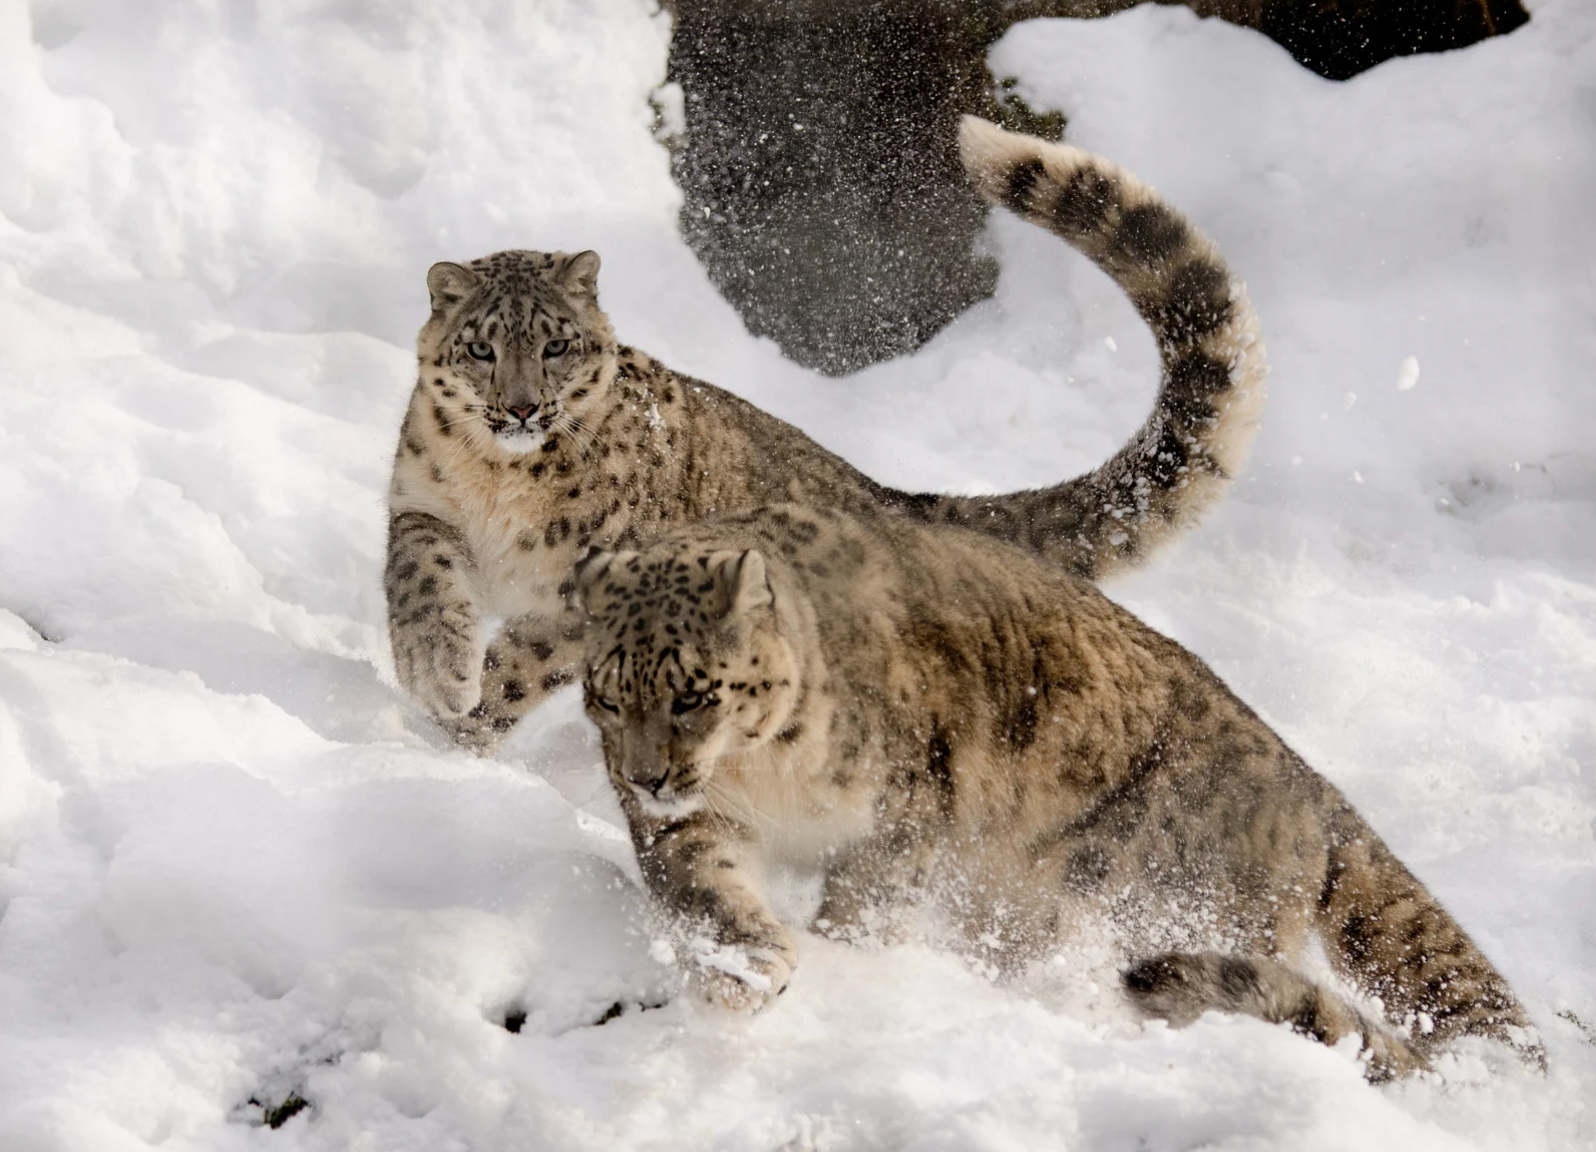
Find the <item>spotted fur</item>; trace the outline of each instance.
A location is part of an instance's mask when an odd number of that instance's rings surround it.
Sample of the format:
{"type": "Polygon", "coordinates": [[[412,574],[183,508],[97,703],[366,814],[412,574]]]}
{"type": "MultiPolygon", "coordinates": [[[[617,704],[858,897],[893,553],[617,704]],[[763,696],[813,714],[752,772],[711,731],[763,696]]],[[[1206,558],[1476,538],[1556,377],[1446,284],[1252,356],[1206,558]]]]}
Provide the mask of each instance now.
{"type": "Polygon", "coordinates": [[[963,117],[960,157],[982,195],[1069,242],[1111,276],[1127,294],[1157,339],[1162,365],[1160,395],[1147,421],[1120,451],[1093,473],[1060,486],[998,497],[946,498],[941,509],[943,519],[1018,542],[1088,578],[1136,562],[1193,521],[1227,488],[1249,453],[1265,398],[1266,360],[1255,313],[1241,283],[1231,275],[1215,246],[1151,190],[1115,164],[1079,149],[1003,130],[977,117],[963,117]],[[1093,494],[1090,500],[1068,499],[1070,487],[1093,494]]]}
{"type": "Polygon", "coordinates": [[[716,998],[758,1006],[785,987],[798,953],[797,936],[768,910],[762,880],[771,864],[818,870],[825,878],[816,929],[845,936],[926,900],[947,912],[982,956],[1022,964],[1097,923],[1123,948],[1125,993],[1146,1013],[1184,1024],[1209,1009],[1251,1013],[1329,1043],[1359,1036],[1373,1079],[1422,1068],[1438,1045],[1464,1034],[1499,1038],[1540,1059],[1524,1010],[1488,959],[1331,784],[1310,769],[1196,657],[1118,607],[1085,581],[1008,545],[957,528],[784,504],[678,529],[641,552],[599,553],[578,566],[576,595],[588,618],[583,688],[646,878],[658,900],[722,949],[748,949],[761,982],[716,998]],[[1341,977],[1382,1001],[1385,1017],[1365,1013],[1297,969],[1314,936],[1341,977]]]}
{"type": "Polygon", "coordinates": [[[1262,399],[1262,351],[1249,304],[1211,245],[1131,176],[1080,151],[1017,136],[971,119],[964,128],[963,155],[974,179],[1093,258],[1124,286],[1158,336],[1165,363],[1163,388],[1147,426],[1103,468],[1046,490],[977,498],[909,494],[880,486],[785,423],[712,386],[683,376],[617,342],[596,297],[597,255],[512,251],[461,264],[439,263],[427,275],[433,312],[418,336],[419,378],[401,429],[390,493],[391,522],[386,586],[390,634],[398,676],[410,694],[471,747],[489,748],[539,699],[572,677],[579,650],[558,624],[561,584],[587,547],[627,548],[681,522],[783,500],[956,523],[1020,544],[1079,574],[1096,578],[1141,559],[1158,540],[1191,521],[1239,468],[1262,399]],[[509,622],[490,644],[481,624],[487,615],[509,622]],[[1091,195],[1070,192],[1086,179],[1091,195]]]}

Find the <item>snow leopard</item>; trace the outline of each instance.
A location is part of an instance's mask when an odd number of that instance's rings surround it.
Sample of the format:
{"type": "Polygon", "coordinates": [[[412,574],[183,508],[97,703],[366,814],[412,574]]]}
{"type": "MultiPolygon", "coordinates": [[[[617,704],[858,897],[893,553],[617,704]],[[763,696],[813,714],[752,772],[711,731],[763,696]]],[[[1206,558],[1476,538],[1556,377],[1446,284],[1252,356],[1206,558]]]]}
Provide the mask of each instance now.
{"type": "Polygon", "coordinates": [[[508,251],[463,263],[434,264],[426,277],[433,311],[418,335],[419,377],[402,423],[391,480],[385,592],[392,653],[400,685],[468,748],[488,752],[535,703],[574,678],[580,642],[562,629],[560,607],[572,566],[589,547],[628,548],[682,522],[788,499],[859,511],[883,510],[917,522],[954,523],[1019,544],[1080,575],[1097,579],[1136,562],[1197,519],[1236,476],[1256,430],[1267,366],[1254,309],[1213,244],[1132,175],[1085,151],[1008,132],[970,116],[961,126],[961,158],[979,192],[1066,240],[1113,276],[1159,341],[1163,376],[1154,409],[1140,430],[1101,468],[1051,487],[988,497],[908,493],[877,483],[788,424],[721,389],[678,373],[617,339],[597,297],[598,255],[508,251]],[[504,623],[491,639],[484,622],[491,617],[504,623]]]}
{"type": "Polygon", "coordinates": [[[1355,1036],[1371,1080],[1422,1070],[1442,1044],[1468,1034],[1502,1039],[1535,1063],[1544,1059],[1525,1012],[1502,975],[1333,785],[1310,768],[1197,657],[1111,601],[1090,582],[1015,546],[965,529],[873,512],[780,504],[680,527],[639,551],[596,552],[577,566],[572,610],[586,631],[582,686],[647,889],[673,920],[685,969],[712,1001],[733,1009],[763,1008],[790,983],[801,938],[770,909],[766,876],[777,866],[824,877],[813,930],[846,939],[879,934],[904,909],[933,910],[979,961],[1009,971],[1082,940],[1111,940],[1125,994],[1142,1013],[1183,1026],[1210,1009],[1254,1015],[1330,1044],[1355,1036]],[[1315,939],[1340,977],[1381,1002],[1383,1016],[1303,972],[1315,939]]]}

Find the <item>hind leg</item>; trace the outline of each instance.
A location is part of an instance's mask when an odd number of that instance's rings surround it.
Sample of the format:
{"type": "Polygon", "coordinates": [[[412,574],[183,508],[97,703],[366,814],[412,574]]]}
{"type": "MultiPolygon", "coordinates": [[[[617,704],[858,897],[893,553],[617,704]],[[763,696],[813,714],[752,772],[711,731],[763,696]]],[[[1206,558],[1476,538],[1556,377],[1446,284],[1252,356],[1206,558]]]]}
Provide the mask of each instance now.
{"type": "Polygon", "coordinates": [[[1415,1045],[1426,1052],[1460,1035],[1482,1035],[1506,1042],[1531,1062],[1544,1067],[1544,1052],[1533,1035],[1528,1017],[1505,980],[1451,916],[1349,808],[1337,814],[1320,912],[1321,930],[1333,965],[1351,980],[1382,999],[1388,1019],[1412,1024],[1415,1045]]]}
{"type": "Polygon", "coordinates": [[[1173,1027],[1184,1027],[1209,1010],[1251,1015],[1272,1023],[1288,1023],[1294,1031],[1333,1046],[1349,1035],[1357,1035],[1366,1058],[1366,1075],[1372,1082],[1403,1076],[1426,1067],[1426,1060],[1407,1041],[1378,1025],[1333,991],[1272,960],[1259,957],[1234,957],[1211,952],[1197,953],[1170,952],[1139,962],[1122,973],[1122,982],[1132,1004],[1145,1016],[1167,1020],[1173,1027]]]}

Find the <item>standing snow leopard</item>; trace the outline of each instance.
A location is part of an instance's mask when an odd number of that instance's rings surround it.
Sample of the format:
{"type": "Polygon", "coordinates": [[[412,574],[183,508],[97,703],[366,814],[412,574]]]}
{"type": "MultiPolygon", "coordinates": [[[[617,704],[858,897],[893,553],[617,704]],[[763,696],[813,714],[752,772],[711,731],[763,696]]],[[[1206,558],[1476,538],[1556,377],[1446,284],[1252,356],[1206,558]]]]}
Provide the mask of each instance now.
{"type": "Polygon", "coordinates": [[[1250,448],[1263,398],[1264,354],[1251,304],[1212,244],[1132,176],[1086,152],[1007,132],[969,116],[961,129],[961,159],[981,193],[1067,240],[1111,275],[1131,299],[1159,342],[1163,377],[1154,410],[1132,440],[1099,469],[1050,488],[977,498],[914,494],[884,488],[788,425],[722,390],[673,372],[645,354],[617,343],[596,296],[597,255],[508,251],[463,264],[439,263],[427,273],[433,313],[418,335],[419,378],[401,429],[391,485],[386,591],[391,644],[401,685],[467,746],[487,750],[547,693],[572,680],[581,647],[558,623],[572,565],[591,546],[630,547],[682,522],[788,499],[857,511],[888,510],[916,521],[956,523],[1020,545],[1091,579],[1140,560],[1163,539],[1191,524],[1228,484],[1250,448]],[[506,621],[490,644],[482,626],[487,614],[506,621]]]}
{"type": "Polygon", "coordinates": [[[965,528],[785,503],[679,528],[639,552],[595,553],[576,567],[576,596],[587,627],[584,693],[649,891],[678,921],[689,971],[711,999],[731,1008],[760,1008],[786,988],[798,956],[798,937],[771,912],[763,885],[775,864],[823,876],[816,930],[847,939],[915,904],[938,908],[981,959],[1016,966],[1103,927],[1127,963],[1123,988],[1142,1012],[1184,1025],[1210,1008],[1252,1014],[1332,1044],[1356,1036],[1373,1080],[1422,1068],[1439,1045],[1464,1034],[1503,1039],[1535,1063],[1543,1055],[1506,980],[1331,784],[1308,767],[1196,657],[1061,568],[965,528]],[[1382,1000],[1385,1022],[1298,971],[1314,936],[1339,974],[1382,1000]]]}

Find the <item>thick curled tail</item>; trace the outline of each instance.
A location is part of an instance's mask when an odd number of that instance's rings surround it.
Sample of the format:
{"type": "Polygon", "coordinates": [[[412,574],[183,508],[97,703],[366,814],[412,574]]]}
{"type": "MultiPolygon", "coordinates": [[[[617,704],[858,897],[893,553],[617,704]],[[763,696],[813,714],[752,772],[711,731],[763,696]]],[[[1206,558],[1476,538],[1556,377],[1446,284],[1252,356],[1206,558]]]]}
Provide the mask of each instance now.
{"type": "Polygon", "coordinates": [[[1358,1035],[1367,1077],[1373,1082],[1404,1076],[1428,1066],[1424,1056],[1408,1041],[1361,1012],[1334,991],[1312,981],[1280,963],[1261,957],[1172,952],[1143,960],[1122,973],[1122,983],[1132,1004],[1146,1016],[1166,1020],[1176,1027],[1184,1027],[1209,1010],[1244,1014],[1291,1026],[1294,1031],[1334,1047],[1347,1035],[1358,1035]]]}
{"type": "Polygon", "coordinates": [[[965,116],[960,133],[961,160],[980,194],[1063,238],[1115,278],[1158,339],[1163,377],[1154,410],[1130,442],[1096,471],[1050,488],[990,497],[941,499],[925,513],[1020,543],[1093,579],[1139,562],[1163,541],[1191,524],[1226,488],[1247,458],[1265,396],[1266,357],[1252,305],[1213,244],[1146,186],[1114,164],[1076,148],[1006,131],[976,117],[965,116]]]}

